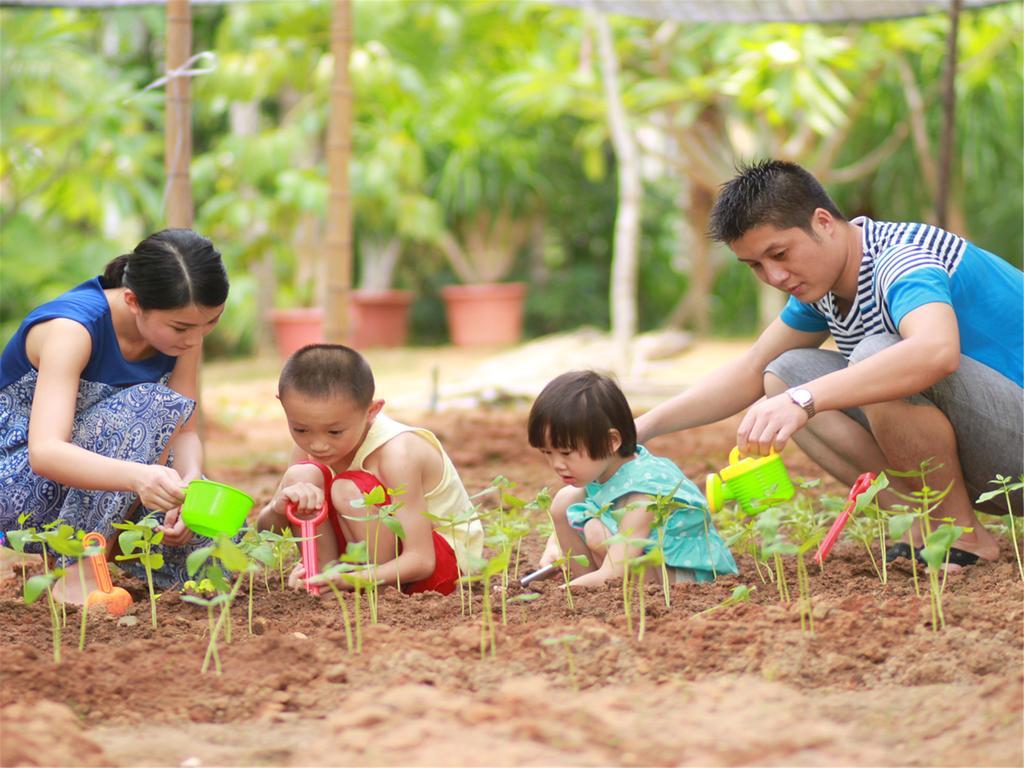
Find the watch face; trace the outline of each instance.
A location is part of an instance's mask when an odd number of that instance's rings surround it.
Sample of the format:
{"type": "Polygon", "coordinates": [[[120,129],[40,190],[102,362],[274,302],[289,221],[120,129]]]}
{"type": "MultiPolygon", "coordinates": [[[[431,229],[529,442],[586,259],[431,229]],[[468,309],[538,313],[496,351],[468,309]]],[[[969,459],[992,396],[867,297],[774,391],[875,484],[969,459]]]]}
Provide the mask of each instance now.
{"type": "Polygon", "coordinates": [[[800,388],[790,389],[791,399],[801,406],[806,407],[812,400],[811,394],[808,390],[800,388]]]}

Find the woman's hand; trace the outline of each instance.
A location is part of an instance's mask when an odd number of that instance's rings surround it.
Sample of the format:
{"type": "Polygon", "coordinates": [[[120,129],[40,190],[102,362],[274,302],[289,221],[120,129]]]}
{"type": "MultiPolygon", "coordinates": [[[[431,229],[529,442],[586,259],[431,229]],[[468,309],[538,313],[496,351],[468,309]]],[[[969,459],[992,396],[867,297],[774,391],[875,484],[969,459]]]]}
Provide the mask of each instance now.
{"type": "Polygon", "coordinates": [[[184,499],[185,483],[177,471],[173,468],[161,465],[138,465],[137,475],[132,487],[133,491],[138,495],[143,506],[147,509],[162,511],[172,510],[179,507],[184,499]]]}

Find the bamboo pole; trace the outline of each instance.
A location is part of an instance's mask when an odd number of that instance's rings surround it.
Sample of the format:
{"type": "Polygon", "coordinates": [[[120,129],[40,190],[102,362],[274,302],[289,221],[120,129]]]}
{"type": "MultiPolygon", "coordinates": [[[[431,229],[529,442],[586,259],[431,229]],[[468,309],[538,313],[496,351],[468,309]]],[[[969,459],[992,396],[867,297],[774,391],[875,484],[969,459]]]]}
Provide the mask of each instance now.
{"type": "MultiPolygon", "coordinates": [[[[191,228],[193,221],[193,205],[189,172],[192,150],[190,94],[188,77],[172,77],[166,82],[165,111],[165,166],[167,178],[165,209],[166,220],[169,227],[191,228]]],[[[184,65],[191,55],[191,10],[189,0],[167,0],[166,11],[167,31],[165,65],[168,73],[184,65]]]]}
{"type": "Polygon", "coordinates": [[[957,43],[961,0],[950,0],[950,29],[947,41],[947,50],[946,65],[944,74],[943,119],[940,148],[939,177],[936,204],[936,219],[939,227],[946,228],[952,173],[952,162],[955,128],[955,80],[957,65],[957,43]]]}
{"type": "Polygon", "coordinates": [[[327,137],[327,154],[329,185],[326,244],[325,252],[327,280],[325,319],[325,339],[332,343],[345,343],[348,338],[348,307],[350,299],[352,264],[352,230],[351,197],[348,172],[349,158],[351,152],[352,94],[349,76],[349,58],[352,40],[351,0],[334,0],[331,27],[331,48],[334,61],[334,68],[330,94],[330,113],[327,137]]]}

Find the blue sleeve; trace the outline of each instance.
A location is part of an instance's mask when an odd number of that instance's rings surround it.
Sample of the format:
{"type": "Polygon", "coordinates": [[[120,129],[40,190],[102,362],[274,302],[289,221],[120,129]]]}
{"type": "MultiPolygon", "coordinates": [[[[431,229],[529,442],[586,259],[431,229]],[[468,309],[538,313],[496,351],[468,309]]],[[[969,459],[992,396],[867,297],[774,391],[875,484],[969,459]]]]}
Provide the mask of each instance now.
{"type": "Polygon", "coordinates": [[[828,325],[824,315],[812,306],[801,302],[790,296],[780,315],[784,323],[795,330],[808,332],[828,331],[828,325]]]}
{"type": "Polygon", "coordinates": [[[935,302],[953,305],[949,274],[940,267],[925,267],[916,269],[901,276],[890,285],[883,296],[892,319],[897,329],[905,316],[914,310],[926,304],[935,302]]]}

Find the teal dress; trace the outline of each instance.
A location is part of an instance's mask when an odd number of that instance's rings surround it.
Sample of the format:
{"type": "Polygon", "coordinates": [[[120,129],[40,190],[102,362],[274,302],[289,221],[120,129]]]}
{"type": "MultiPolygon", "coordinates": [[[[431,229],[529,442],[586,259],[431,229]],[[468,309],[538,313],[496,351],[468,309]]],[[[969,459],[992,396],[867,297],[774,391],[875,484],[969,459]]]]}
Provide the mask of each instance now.
{"type": "MultiPolygon", "coordinates": [[[[651,455],[643,446],[638,445],[635,458],[619,468],[606,483],[592,482],[586,486],[586,499],[567,508],[567,519],[574,529],[582,530],[587,521],[597,517],[614,536],[618,531],[621,510],[615,510],[616,502],[631,494],[670,497],[685,505],[671,514],[664,525],[663,548],[666,566],[692,570],[696,581],[703,582],[713,581],[716,574],[737,574],[738,570],[735,560],[713,525],[704,497],[698,489],[670,459],[651,455]]],[[[658,541],[658,531],[652,529],[649,538],[658,541]]]]}

